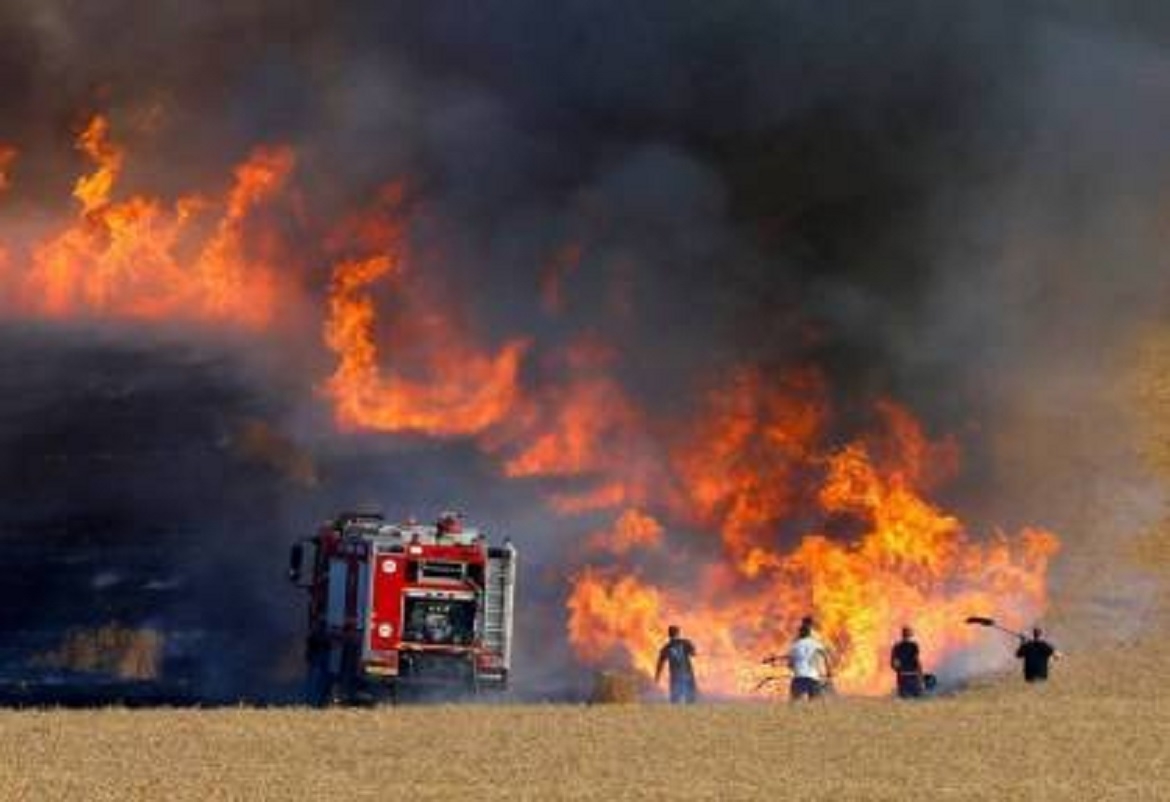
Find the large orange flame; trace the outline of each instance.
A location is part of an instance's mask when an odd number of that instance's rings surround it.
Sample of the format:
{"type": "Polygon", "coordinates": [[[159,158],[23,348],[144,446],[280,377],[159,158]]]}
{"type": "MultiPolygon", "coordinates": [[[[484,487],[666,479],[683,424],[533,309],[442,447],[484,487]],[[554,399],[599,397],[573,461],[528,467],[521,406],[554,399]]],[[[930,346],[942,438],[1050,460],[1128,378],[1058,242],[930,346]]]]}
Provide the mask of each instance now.
{"type": "Polygon", "coordinates": [[[656,467],[645,459],[646,422],[644,416],[610,371],[617,358],[616,351],[592,336],[581,337],[555,352],[548,361],[553,375],[523,399],[507,423],[480,440],[482,448],[501,457],[503,474],[516,480],[557,480],[561,486],[546,493],[546,503],[561,515],[574,516],[644,503],[656,467]],[[567,487],[562,482],[573,479],[567,487]]]}
{"type": "MultiPolygon", "coordinates": [[[[619,659],[650,673],[665,623],[682,623],[700,645],[702,678],[709,692],[736,695],[752,692],[762,675],[761,658],[785,650],[801,617],[811,614],[835,655],[837,687],[845,692],[871,694],[889,690],[885,657],[900,627],[909,624],[918,630],[930,666],[961,659],[977,634],[963,627],[964,617],[989,610],[1008,611],[1018,621],[1029,621],[1045,611],[1047,564],[1058,548],[1054,535],[1029,527],[1013,538],[1001,533],[974,541],[957,518],[923,498],[923,487],[940,469],[924,461],[953,459],[953,443],[930,443],[907,412],[887,402],[878,406],[885,423],[881,436],[826,450],[817,446],[826,413],[816,373],[801,372],[770,387],[760,374],[748,371],[729,383],[731,397],[713,396],[708,421],[675,458],[688,504],[698,513],[697,523],[719,530],[721,549],[713,554],[684,540],[651,539],[666,563],[645,562],[639,567],[617,564],[587,568],[576,577],[569,598],[569,636],[583,660],[599,662],[619,659]],[[882,468],[873,454],[882,452],[882,468]]],[[[626,554],[630,523],[624,513],[612,537],[613,553],[626,554]]]]}
{"type": "Polygon", "coordinates": [[[777,387],[767,387],[764,375],[759,370],[743,369],[736,371],[718,392],[710,394],[707,413],[696,423],[695,435],[677,448],[673,463],[685,490],[686,512],[699,526],[717,529],[728,553],[745,572],[754,573],[760,546],[774,540],[774,525],[792,512],[817,440],[823,433],[827,417],[824,382],[819,373],[812,370],[796,371],[784,377],[777,387]]]}
{"type": "Polygon", "coordinates": [[[519,444],[519,451],[504,461],[504,472],[511,477],[583,476],[612,469],[616,463],[614,443],[623,441],[640,426],[637,413],[616,381],[608,375],[607,368],[613,359],[612,350],[591,339],[584,339],[570,345],[559,357],[558,363],[567,377],[562,381],[551,384],[531,403],[509,439],[519,444]]]}
{"type": "Polygon", "coordinates": [[[274,305],[274,269],[248,257],[242,223],[254,208],[276,195],[294,166],[294,156],[289,148],[259,148],[237,170],[221,216],[209,235],[202,235],[201,216],[220,205],[196,195],[180,197],[169,211],[159,200],[138,195],[116,202],[112,196],[124,163],[124,151],[110,141],[108,119],[96,116],[79,136],[78,147],[95,165],[95,170],[77,181],[73,193],[80,206],[80,219],[32,251],[32,265],[22,281],[20,310],[60,318],[83,314],[156,320],[220,320],[251,327],[264,326],[271,318],[274,305]]]}
{"type": "Polygon", "coordinates": [[[421,353],[417,367],[421,378],[412,378],[400,367],[382,366],[376,328],[377,314],[372,286],[381,280],[399,277],[403,266],[401,230],[392,220],[380,225],[373,221],[352,230],[365,233],[358,237],[361,244],[378,243],[383,252],[364,258],[340,261],[334,268],[325,327],[325,343],[338,357],[337,367],[325,384],[324,391],[334,402],[336,424],[345,429],[370,429],[387,432],[411,432],[438,436],[475,435],[503,419],[512,410],[517,398],[518,371],[528,343],[517,338],[493,354],[476,348],[466,337],[456,318],[440,307],[416,308],[393,329],[421,353]]]}

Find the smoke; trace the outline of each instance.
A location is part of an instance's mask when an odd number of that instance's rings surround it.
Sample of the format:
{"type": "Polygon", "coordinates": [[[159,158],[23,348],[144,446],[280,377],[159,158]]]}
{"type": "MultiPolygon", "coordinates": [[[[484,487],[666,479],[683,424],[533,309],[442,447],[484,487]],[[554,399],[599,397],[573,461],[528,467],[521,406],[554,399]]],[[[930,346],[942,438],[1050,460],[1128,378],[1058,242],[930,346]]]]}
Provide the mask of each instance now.
{"type": "Polygon", "coordinates": [[[985,445],[984,502],[990,515],[1017,517],[1021,509],[1039,509],[1066,540],[1053,615],[1067,640],[1083,645],[1126,637],[1150,623],[1158,577],[1136,566],[1135,545],[1164,515],[1165,491],[1142,456],[1149,434],[1138,412],[1131,374],[1144,330],[1165,320],[1169,285],[1163,268],[1166,158],[1160,132],[1167,123],[1164,96],[1170,62],[1154,28],[1142,38],[1123,27],[1105,31],[1079,26],[1074,18],[1040,30],[1034,40],[1030,69],[1001,106],[999,114],[1015,124],[1014,136],[985,150],[993,167],[982,185],[940,190],[941,208],[971,212],[958,226],[936,214],[931,226],[941,244],[921,342],[901,350],[916,369],[961,357],[951,403],[974,404],[985,445]]]}
{"type": "Polygon", "coordinates": [[[212,699],[278,685],[270,675],[272,653],[289,627],[271,610],[282,608],[269,586],[280,579],[279,563],[270,558],[272,533],[290,531],[283,516],[293,484],[288,474],[247,447],[256,420],[281,421],[279,395],[250,377],[224,351],[173,342],[143,342],[134,331],[69,330],[5,326],[0,351],[0,472],[6,492],[0,511],[5,589],[0,625],[7,634],[2,660],[4,681],[31,679],[28,669],[47,665],[92,672],[105,665],[125,666],[141,642],[96,636],[103,633],[150,638],[151,666],[123,676],[182,680],[212,699]],[[121,652],[102,656],[103,643],[121,652]],[[81,658],[68,658],[83,647],[90,651],[81,658]],[[44,660],[52,654],[67,655],[55,663],[44,660]],[[230,679],[215,676],[231,667],[230,679]]]}
{"type": "MultiPolygon", "coordinates": [[[[1165,315],[1164,235],[1166,26],[1088,2],[1050,10],[1042,4],[897,2],[829,7],[819,2],[468,3],[192,3],[121,0],[83,9],[74,3],[7,0],[0,9],[0,139],[22,147],[9,205],[0,206],[0,244],[41,226],[73,181],[70,134],[90,110],[107,110],[134,147],[130,181],[165,193],[216,182],[257,142],[294,145],[300,208],[283,233],[304,249],[285,268],[307,297],[319,296],[329,271],[321,233],[391,179],[406,179],[412,200],[411,253],[434,301],[462,311],[487,341],[536,336],[524,378],[533,387],[555,372],[558,350],[589,336],[622,346],[613,373],[641,404],[666,416],[691,410],[731,364],[820,365],[842,414],[841,442],[880,395],[907,402],[935,432],[959,432],[966,450],[964,474],[948,499],[981,526],[1044,523],[1067,538],[1065,621],[1112,625],[1144,608],[1149,593],[1116,553],[1161,511],[1161,491],[1136,467],[1132,404],[1118,385],[1134,333],[1165,315]],[[555,274],[560,302],[555,315],[536,300],[567,246],[579,256],[555,274]],[[1122,578],[1135,592],[1103,596],[1122,578]]],[[[201,334],[132,346],[120,336],[93,346],[81,338],[11,330],[4,336],[9,482],[20,502],[3,514],[11,533],[98,531],[123,544],[174,542],[197,598],[117,609],[128,626],[175,619],[174,629],[266,633],[214,669],[230,692],[258,688],[300,620],[295,598],[276,588],[284,543],[332,510],[375,501],[392,513],[424,516],[453,503],[525,549],[523,622],[532,653],[560,637],[564,569],[579,535],[541,509],[538,483],[505,486],[494,461],[471,443],[334,433],[317,391],[327,358],[268,346],[222,347],[201,334]]],[[[525,670],[540,688],[570,663],[563,653],[525,670]]],[[[312,340],[320,320],[297,309],[295,343],[312,340]]],[[[48,582],[32,598],[60,603],[68,591],[48,582]]]]}

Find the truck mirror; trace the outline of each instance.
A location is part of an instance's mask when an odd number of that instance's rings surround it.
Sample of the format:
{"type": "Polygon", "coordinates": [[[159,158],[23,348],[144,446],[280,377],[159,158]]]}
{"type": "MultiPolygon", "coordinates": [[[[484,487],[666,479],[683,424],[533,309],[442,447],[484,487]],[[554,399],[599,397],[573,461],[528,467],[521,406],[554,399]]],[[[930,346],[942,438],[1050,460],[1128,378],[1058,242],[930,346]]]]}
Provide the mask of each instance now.
{"type": "Polygon", "coordinates": [[[288,574],[289,581],[299,587],[307,588],[312,586],[315,578],[317,546],[313,539],[306,539],[297,542],[290,547],[288,574]]]}
{"type": "Polygon", "coordinates": [[[289,556],[288,579],[294,584],[299,584],[301,573],[304,551],[303,544],[298,542],[291,547],[289,556]]]}

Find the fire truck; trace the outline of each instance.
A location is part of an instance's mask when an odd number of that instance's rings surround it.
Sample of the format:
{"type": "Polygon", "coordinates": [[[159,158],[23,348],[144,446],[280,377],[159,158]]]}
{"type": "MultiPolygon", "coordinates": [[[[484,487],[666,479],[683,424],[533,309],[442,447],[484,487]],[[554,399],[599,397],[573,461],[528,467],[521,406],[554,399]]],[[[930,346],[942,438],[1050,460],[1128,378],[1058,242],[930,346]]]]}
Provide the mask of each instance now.
{"type": "Polygon", "coordinates": [[[438,693],[449,697],[507,688],[511,662],[516,551],[506,538],[500,545],[490,545],[485,532],[464,526],[461,515],[444,512],[435,524],[390,524],[379,514],[344,513],[320,527],[316,535],[293,544],[290,555],[289,579],[308,591],[308,614],[306,702],[315,705],[398,699],[403,692],[438,693]]]}

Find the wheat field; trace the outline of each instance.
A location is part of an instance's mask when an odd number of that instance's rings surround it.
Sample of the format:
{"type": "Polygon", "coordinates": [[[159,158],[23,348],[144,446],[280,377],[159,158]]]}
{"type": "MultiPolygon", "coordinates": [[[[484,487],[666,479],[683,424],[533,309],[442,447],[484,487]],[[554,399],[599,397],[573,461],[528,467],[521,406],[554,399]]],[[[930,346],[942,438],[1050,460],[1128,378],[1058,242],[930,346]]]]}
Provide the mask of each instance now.
{"type": "Polygon", "coordinates": [[[452,706],[313,711],[294,709],[11,711],[0,713],[0,800],[155,800],[418,799],[866,799],[1170,799],[1170,745],[1164,737],[1170,717],[1170,697],[1160,691],[1161,654],[1137,651],[1142,682],[1124,682],[1100,665],[1066,664],[1048,687],[1027,687],[1010,676],[952,697],[920,702],[839,699],[817,704],[705,704],[682,710],[659,704],[578,706],[568,705],[452,706]]]}

